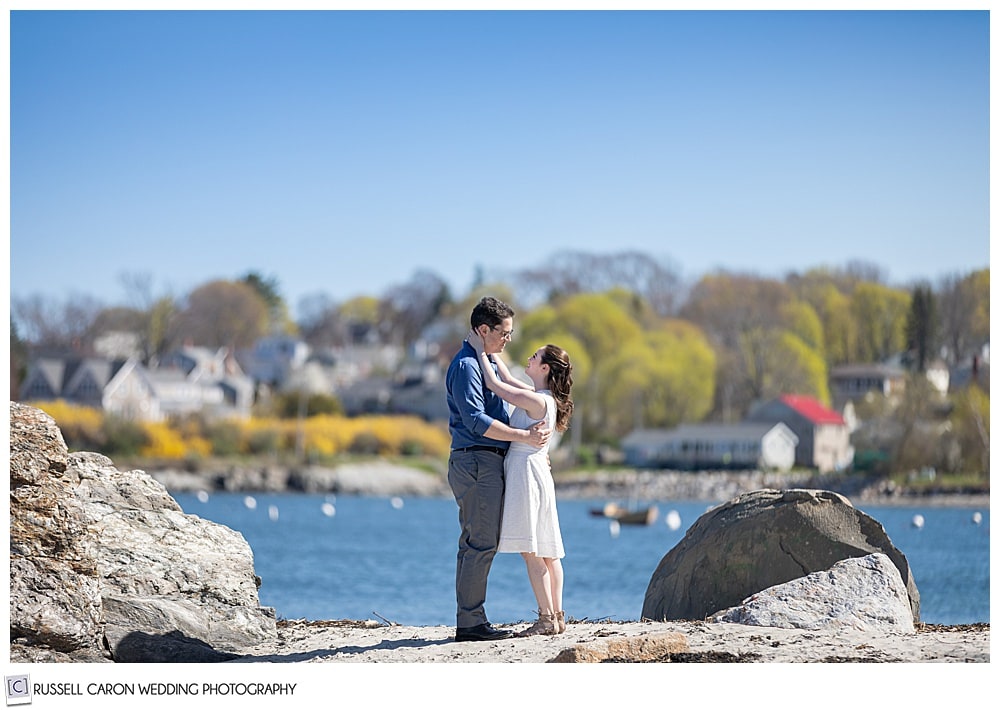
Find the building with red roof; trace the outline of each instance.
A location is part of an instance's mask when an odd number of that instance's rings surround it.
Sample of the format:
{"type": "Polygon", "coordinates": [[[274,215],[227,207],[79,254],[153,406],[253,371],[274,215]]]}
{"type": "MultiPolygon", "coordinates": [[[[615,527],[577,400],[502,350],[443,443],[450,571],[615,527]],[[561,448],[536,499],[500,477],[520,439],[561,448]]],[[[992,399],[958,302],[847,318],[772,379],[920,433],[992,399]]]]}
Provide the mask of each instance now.
{"type": "Polygon", "coordinates": [[[747,421],[774,423],[784,423],[798,438],[795,461],[796,465],[817,469],[821,472],[836,471],[850,467],[853,461],[854,450],[850,443],[850,428],[841,414],[827,407],[813,397],[801,395],[787,394],[757,406],[748,414],[747,421]]]}

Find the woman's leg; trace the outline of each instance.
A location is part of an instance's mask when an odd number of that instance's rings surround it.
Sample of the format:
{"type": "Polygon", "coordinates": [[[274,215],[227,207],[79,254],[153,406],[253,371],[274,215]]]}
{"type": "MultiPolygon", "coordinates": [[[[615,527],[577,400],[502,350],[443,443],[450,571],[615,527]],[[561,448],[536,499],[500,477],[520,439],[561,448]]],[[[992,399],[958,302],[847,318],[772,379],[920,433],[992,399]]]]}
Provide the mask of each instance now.
{"type": "Polygon", "coordinates": [[[539,557],[533,553],[522,553],[527,569],[528,577],[538,605],[539,612],[543,614],[552,614],[555,610],[553,606],[552,589],[550,580],[549,567],[544,559],[539,557]]]}
{"type": "Polygon", "coordinates": [[[549,594],[552,604],[552,612],[559,612],[563,610],[562,604],[563,594],[563,570],[560,559],[556,558],[542,558],[546,566],[548,574],[549,594]]]}
{"type": "Polygon", "coordinates": [[[521,553],[526,565],[530,583],[538,605],[538,620],[529,628],[519,632],[518,636],[549,635],[558,634],[558,624],[553,607],[549,568],[545,560],[532,553],[521,553]]]}
{"type": "Polygon", "coordinates": [[[556,618],[556,626],[557,633],[562,633],[566,631],[565,615],[562,604],[563,590],[563,571],[560,559],[556,558],[545,558],[545,562],[548,569],[548,576],[551,596],[553,604],[553,612],[556,618]]]}

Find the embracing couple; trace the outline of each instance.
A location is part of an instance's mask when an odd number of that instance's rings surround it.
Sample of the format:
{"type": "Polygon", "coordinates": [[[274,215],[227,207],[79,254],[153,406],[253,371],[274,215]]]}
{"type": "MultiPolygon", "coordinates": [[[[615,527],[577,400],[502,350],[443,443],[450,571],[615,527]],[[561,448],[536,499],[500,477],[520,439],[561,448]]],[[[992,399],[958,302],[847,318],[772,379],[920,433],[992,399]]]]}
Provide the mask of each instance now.
{"type": "Polygon", "coordinates": [[[538,621],[517,635],[560,634],[566,627],[562,605],[563,575],[561,559],[564,555],[548,453],[552,431],[566,431],[572,412],[572,366],[565,351],[551,344],[539,348],[527,361],[525,372],[531,381],[530,385],[512,376],[499,355],[513,335],[514,312],[508,304],[487,296],[472,309],[470,333],[449,366],[446,382],[452,443],[447,477],[458,505],[460,528],[456,577],[457,617],[456,641],[485,641],[511,637],[513,632],[492,627],[484,609],[488,575],[496,552],[522,553],[538,607],[538,621]],[[514,408],[508,416],[508,403],[514,408]]]}

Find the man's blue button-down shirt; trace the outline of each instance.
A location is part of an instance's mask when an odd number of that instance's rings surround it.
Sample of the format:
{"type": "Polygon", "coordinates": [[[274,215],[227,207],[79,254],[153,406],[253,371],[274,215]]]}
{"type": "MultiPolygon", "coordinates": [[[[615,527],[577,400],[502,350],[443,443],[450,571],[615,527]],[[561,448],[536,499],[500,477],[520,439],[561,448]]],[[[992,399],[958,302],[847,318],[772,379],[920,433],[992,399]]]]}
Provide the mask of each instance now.
{"type": "Polygon", "coordinates": [[[509,442],[488,438],[483,435],[495,420],[508,425],[509,419],[505,402],[485,386],[475,349],[467,342],[463,342],[463,346],[453,359],[447,372],[446,380],[449,421],[453,449],[477,445],[494,446],[506,449],[509,442]]]}

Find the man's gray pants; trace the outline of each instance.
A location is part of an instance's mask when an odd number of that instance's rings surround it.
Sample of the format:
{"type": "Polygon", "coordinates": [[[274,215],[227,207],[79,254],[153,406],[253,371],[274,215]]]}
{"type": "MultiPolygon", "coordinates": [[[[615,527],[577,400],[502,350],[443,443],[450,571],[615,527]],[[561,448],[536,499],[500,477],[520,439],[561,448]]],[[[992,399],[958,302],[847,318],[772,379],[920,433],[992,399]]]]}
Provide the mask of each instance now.
{"type": "Polygon", "coordinates": [[[448,480],[458,506],[461,531],[458,546],[456,575],[457,627],[465,628],[489,622],[484,607],[486,596],[487,578],[498,547],[504,492],[504,457],[491,451],[454,451],[449,458],[448,480]]]}

